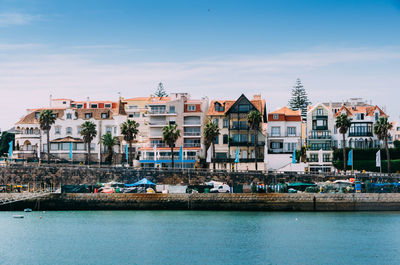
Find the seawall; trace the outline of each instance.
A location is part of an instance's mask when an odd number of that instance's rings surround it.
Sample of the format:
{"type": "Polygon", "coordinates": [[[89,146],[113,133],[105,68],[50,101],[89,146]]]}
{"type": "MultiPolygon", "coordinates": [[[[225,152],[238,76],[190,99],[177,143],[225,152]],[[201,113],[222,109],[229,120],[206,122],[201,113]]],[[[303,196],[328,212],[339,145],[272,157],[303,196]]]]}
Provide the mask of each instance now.
{"type": "MultiPolygon", "coordinates": [[[[34,210],[222,210],[245,211],[400,211],[400,194],[290,194],[269,193],[265,194],[51,194],[44,197],[2,205],[0,205],[0,210],[5,211],[23,210],[25,208],[31,208],[34,210]]],[[[6,193],[1,196],[7,196],[6,193]]]]}

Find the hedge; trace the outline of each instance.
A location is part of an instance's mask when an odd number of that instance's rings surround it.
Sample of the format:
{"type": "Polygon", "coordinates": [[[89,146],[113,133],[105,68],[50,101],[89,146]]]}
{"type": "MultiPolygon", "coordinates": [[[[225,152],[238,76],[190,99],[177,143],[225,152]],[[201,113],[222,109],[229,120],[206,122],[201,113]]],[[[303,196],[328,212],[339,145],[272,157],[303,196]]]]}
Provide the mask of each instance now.
{"type": "MultiPolygon", "coordinates": [[[[353,157],[354,161],[359,160],[373,160],[375,161],[377,151],[380,150],[377,148],[373,148],[369,149],[353,149],[353,157]]],[[[400,159],[400,149],[398,148],[391,148],[393,149],[389,149],[390,154],[390,158],[391,160],[395,160],[400,159]]],[[[343,158],[343,149],[335,149],[333,152],[333,160],[335,161],[344,159],[343,158]]],[[[382,160],[386,160],[386,150],[384,149],[380,149],[381,151],[381,158],[382,160]]],[[[346,157],[351,149],[350,148],[346,148],[346,157]]]]}
{"type": "MultiPolygon", "coordinates": [[[[354,160],[354,170],[358,170],[360,171],[364,170],[372,172],[379,172],[380,170],[376,165],[376,161],[375,159],[373,160],[354,160]]],[[[396,160],[391,160],[391,173],[398,172],[400,172],[400,159],[396,160]]],[[[343,169],[343,160],[337,160],[333,162],[334,167],[341,170],[343,169]]],[[[386,173],[387,171],[387,161],[382,159],[381,164],[382,168],[382,172],[386,173]]],[[[351,169],[351,166],[347,166],[347,170],[351,169]]]]}

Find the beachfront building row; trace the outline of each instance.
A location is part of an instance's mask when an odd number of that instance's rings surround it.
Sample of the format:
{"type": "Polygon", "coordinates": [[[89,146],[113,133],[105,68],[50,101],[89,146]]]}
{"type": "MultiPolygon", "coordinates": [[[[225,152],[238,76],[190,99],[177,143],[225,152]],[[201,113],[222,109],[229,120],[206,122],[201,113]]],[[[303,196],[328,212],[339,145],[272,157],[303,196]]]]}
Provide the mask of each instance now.
{"type": "MultiPolygon", "coordinates": [[[[119,138],[120,144],[114,147],[116,164],[124,160],[126,143],[120,132],[120,125],[127,120],[135,120],[139,125],[139,133],[133,143],[133,150],[137,166],[148,167],[169,167],[171,163],[171,149],[162,141],[162,128],[169,124],[176,124],[181,134],[174,147],[175,167],[193,168],[205,159],[206,153],[203,136],[203,126],[209,120],[218,125],[221,133],[215,142],[215,154],[210,167],[215,162],[217,169],[227,169],[254,170],[256,161],[258,170],[269,170],[292,169],[291,158],[294,150],[298,151],[303,147],[306,151],[306,159],[302,160],[304,170],[317,171],[332,171],[332,149],[343,147],[342,137],[335,125],[336,118],[341,114],[347,114],[352,120],[351,128],[346,136],[346,146],[353,148],[370,148],[380,146],[380,142],[373,132],[373,124],[381,117],[387,116],[383,110],[358,98],[351,99],[345,102],[318,103],[309,107],[306,121],[302,120],[301,112],[284,107],[268,113],[265,99],[258,95],[248,98],[244,94],[235,100],[213,100],[209,102],[208,98],[194,99],[187,93],[172,93],[166,97],[152,97],[120,98],[116,101],[76,101],[69,99],[50,99],[50,107],[32,109],[16,123],[16,148],[14,155],[19,158],[42,158],[47,149],[46,135],[40,128],[38,119],[41,111],[50,108],[56,116],[56,121],[50,131],[50,150],[52,155],[60,159],[83,162],[87,151],[80,134],[80,127],[84,121],[91,121],[96,124],[98,133],[91,146],[92,161],[104,161],[107,150],[101,143],[101,136],[108,132],[119,138]],[[248,121],[248,114],[254,110],[260,111],[262,118],[256,133],[252,130],[248,121]],[[181,158],[179,152],[182,145],[183,153],[181,158]],[[234,162],[239,155],[239,163],[234,162]],[[70,155],[72,145],[72,158],[70,155]]],[[[396,135],[398,124],[393,131],[393,140],[400,138],[400,133],[396,135]]]]}

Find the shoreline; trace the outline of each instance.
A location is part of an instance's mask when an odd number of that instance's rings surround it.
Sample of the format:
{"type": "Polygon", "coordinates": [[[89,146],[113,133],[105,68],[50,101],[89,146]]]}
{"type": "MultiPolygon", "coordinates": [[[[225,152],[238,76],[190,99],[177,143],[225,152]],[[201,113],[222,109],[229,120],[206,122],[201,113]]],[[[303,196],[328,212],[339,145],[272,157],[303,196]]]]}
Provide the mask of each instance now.
{"type": "Polygon", "coordinates": [[[0,211],[21,211],[26,208],[30,208],[35,211],[101,210],[212,210],[217,211],[221,210],[232,211],[314,211],[318,212],[341,211],[400,211],[400,194],[394,193],[387,193],[383,194],[375,193],[352,193],[348,194],[338,193],[334,194],[328,193],[324,194],[304,193],[291,194],[279,193],[248,193],[226,194],[122,194],[64,193],[62,194],[50,194],[42,197],[0,205],[0,211]]]}

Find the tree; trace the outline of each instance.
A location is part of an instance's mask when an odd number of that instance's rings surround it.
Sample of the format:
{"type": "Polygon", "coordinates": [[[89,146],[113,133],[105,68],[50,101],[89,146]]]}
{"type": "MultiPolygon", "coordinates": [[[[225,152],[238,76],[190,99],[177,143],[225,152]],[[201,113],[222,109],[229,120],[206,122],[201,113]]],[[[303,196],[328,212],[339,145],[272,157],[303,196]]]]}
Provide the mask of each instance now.
{"type": "Polygon", "coordinates": [[[290,108],[293,110],[301,110],[301,114],[303,118],[303,120],[305,120],[307,115],[307,107],[312,104],[311,103],[308,98],[307,94],[304,87],[303,86],[300,79],[298,78],[295,85],[292,89],[292,96],[288,103],[290,108]]]}
{"type": "Polygon", "coordinates": [[[170,124],[162,128],[162,136],[163,140],[171,149],[171,158],[172,163],[171,165],[173,169],[174,167],[174,153],[173,149],[177,140],[180,136],[180,131],[181,130],[177,129],[177,124],[170,124]]]}
{"type": "Polygon", "coordinates": [[[9,142],[14,141],[15,139],[15,135],[14,133],[10,133],[6,131],[3,131],[1,136],[0,139],[0,156],[3,156],[4,154],[8,154],[9,146],[9,142]]]}
{"type": "Polygon", "coordinates": [[[129,153],[128,162],[130,166],[133,166],[133,162],[132,145],[133,140],[135,140],[137,135],[139,132],[138,128],[140,124],[133,120],[127,120],[126,122],[122,123],[120,127],[121,129],[121,133],[124,137],[124,139],[129,145],[129,153]]]}
{"type": "Polygon", "coordinates": [[[49,164],[50,160],[50,147],[49,132],[51,128],[51,126],[55,123],[56,117],[52,110],[45,110],[41,112],[39,118],[40,129],[46,132],[47,142],[47,161],[49,164]]]}
{"type": "Polygon", "coordinates": [[[205,142],[206,150],[206,161],[207,159],[207,151],[210,145],[212,145],[213,155],[213,168],[215,171],[215,142],[218,137],[220,133],[220,129],[218,128],[217,124],[211,121],[208,121],[205,125],[203,131],[204,138],[205,142]]]}
{"type": "Polygon", "coordinates": [[[374,126],[374,132],[377,136],[379,140],[383,141],[385,145],[387,160],[388,173],[390,173],[390,155],[388,145],[388,139],[390,136],[389,131],[392,129],[393,125],[389,122],[387,117],[380,117],[376,122],[374,126]]]}
{"type": "Polygon", "coordinates": [[[163,82],[162,84],[161,81],[158,85],[157,89],[153,96],[156,97],[161,97],[159,98],[165,97],[169,96],[168,95],[164,88],[163,82]]]}
{"type": "Polygon", "coordinates": [[[108,154],[106,160],[108,162],[111,164],[112,164],[113,152],[113,148],[114,146],[119,144],[119,141],[117,137],[113,137],[111,133],[109,132],[102,136],[101,140],[104,146],[107,146],[108,154]]]}
{"type": "Polygon", "coordinates": [[[336,118],[336,128],[338,128],[340,133],[342,134],[343,140],[343,170],[347,171],[346,170],[346,140],[345,138],[348,131],[351,125],[351,120],[346,114],[342,114],[336,118]]]}
{"type": "Polygon", "coordinates": [[[396,148],[400,148],[400,141],[399,140],[395,140],[394,143],[394,147],[396,148]]]}
{"type": "Polygon", "coordinates": [[[97,133],[96,126],[93,122],[89,121],[85,121],[81,126],[81,130],[80,134],[82,135],[84,141],[87,145],[87,161],[88,165],[90,165],[91,145],[92,140],[97,136],[97,133]]]}
{"type": "Polygon", "coordinates": [[[248,122],[250,126],[250,127],[253,131],[254,135],[254,140],[255,160],[255,169],[258,170],[257,160],[258,156],[258,147],[257,149],[258,141],[258,133],[260,128],[260,124],[262,121],[262,117],[261,113],[257,110],[252,110],[248,115],[248,122]]]}

